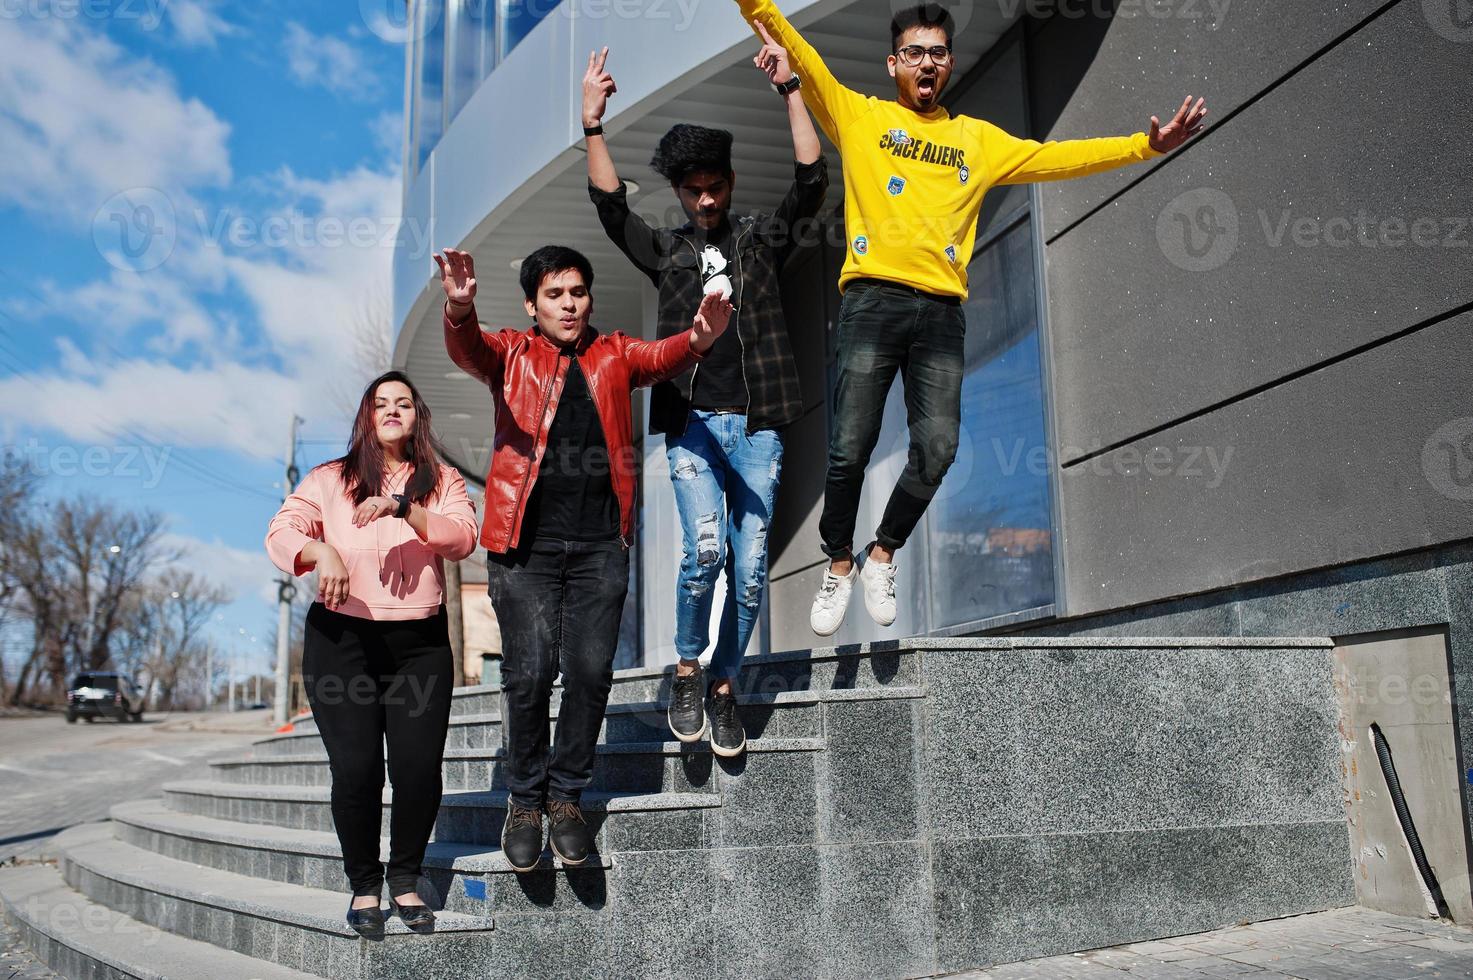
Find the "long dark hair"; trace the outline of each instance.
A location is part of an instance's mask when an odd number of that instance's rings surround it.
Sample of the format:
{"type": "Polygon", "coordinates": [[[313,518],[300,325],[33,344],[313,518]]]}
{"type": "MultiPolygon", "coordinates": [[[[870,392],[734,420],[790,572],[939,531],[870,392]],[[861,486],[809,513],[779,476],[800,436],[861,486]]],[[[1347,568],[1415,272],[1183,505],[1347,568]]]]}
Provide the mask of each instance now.
{"type": "Polygon", "coordinates": [[[424,504],[437,488],[444,451],[432,428],[430,410],[407,375],[400,371],[392,370],[377,377],[367,385],[356,414],[346,454],[333,462],[341,466],[342,478],[356,505],[380,494],[384,467],[384,455],[376,434],[374,422],[375,396],[379,387],[388,382],[400,382],[409,389],[415,413],[414,429],[406,446],[406,456],[413,470],[404,491],[413,502],[424,504]]]}

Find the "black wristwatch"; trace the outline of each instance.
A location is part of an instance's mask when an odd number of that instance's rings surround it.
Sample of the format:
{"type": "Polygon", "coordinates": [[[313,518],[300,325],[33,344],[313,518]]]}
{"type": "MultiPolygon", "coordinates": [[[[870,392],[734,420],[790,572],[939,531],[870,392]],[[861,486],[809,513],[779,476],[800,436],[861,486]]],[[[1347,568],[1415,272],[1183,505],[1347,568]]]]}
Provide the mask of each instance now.
{"type": "Polygon", "coordinates": [[[405,494],[391,494],[391,497],[398,502],[398,506],[393,516],[400,519],[406,518],[411,507],[411,499],[405,494]]]}
{"type": "Polygon", "coordinates": [[[594,126],[590,127],[587,126],[583,127],[583,132],[585,137],[591,137],[601,135],[603,134],[603,128],[600,122],[594,126]]]}
{"type": "Polygon", "coordinates": [[[793,91],[799,88],[801,84],[801,78],[797,73],[793,73],[791,77],[787,82],[781,83],[771,83],[773,90],[782,96],[786,96],[793,91]]]}

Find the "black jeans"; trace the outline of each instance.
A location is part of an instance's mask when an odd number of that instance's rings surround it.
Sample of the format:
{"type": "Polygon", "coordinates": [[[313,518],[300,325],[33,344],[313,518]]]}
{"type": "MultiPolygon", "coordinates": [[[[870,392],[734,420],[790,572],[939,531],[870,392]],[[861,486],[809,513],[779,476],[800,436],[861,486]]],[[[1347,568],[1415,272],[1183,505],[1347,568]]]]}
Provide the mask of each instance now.
{"type": "Polygon", "coordinates": [[[909,434],[908,460],[887,504],[875,540],[892,551],[903,546],[924,513],[957,453],[965,356],[965,317],[961,307],[902,287],[886,286],[872,280],[852,282],[843,295],[838,322],[837,377],[824,504],[819,527],[823,551],[833,559],[851,554],[864,473],[880,435],[886,399],[898,370],[902,376],[909,434]]]}
{"type": "Polygon", "coordinates": [[[508,554],[487,553],[488,590],[502,632],[502,685],[503,771],[512,802],[526,808],[540,808],[547,798],[577,803],[592,777],[596,744],[612,682],[612,667],[628,585],[629,555],[620,541],[572,542],[546,538],[524,543],[508,554]],[[556,729],[549,756],[549,704],[553,683],[560,670],[564,687],[556,729]]]}
{"type": "Polygon", "coordinates": [[[308,699],[328,754],[332,776],[331,807],[347,876],[355,894],[379,894],[386,876],[380,856],[386,743],[389,780],[393,787],[387,879],[392,896],[415,890],[442,794],[441,766],[454,684],[453,663],[444,608],[432,617],[405,621],[378,621],[343,615],[315,602],[307,612],[302,672],[308,699]]]}

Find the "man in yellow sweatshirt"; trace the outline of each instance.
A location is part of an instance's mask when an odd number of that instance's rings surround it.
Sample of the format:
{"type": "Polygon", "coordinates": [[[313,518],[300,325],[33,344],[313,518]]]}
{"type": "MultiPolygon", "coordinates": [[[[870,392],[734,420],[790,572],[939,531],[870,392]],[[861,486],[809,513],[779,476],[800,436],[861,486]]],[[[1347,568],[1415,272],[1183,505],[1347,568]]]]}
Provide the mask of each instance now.
{"type": "Polygon", "coordinates": [[[837,378],[821,536],[830,563],[813,604],[810,623],[817,635],[831,635],[841,625],[856,578],[862,583],[868,612],[880,625],[892,625],[896,615],[894,555],[915,528],[955,456],[959,432],[968,267],[984,192],[993,186],[1081,176],[1156,157],[1181,145],[1199,130],[1206,104],[1189,96],[1168,125],[1152,116],[1149,134],[1041,143],[1014,137],[984,120],[949,114],[939,101],[953,68],[951,15],[934,3],[899,11],[891,22],[892,52],[886,63],[898,89],[896,101],[866,97],[840,84],[814,50],[769,0],[737,0],[747,21],[766,30],[787,52],[809,109],[842,155],[848,252],[838,282],[843,295],[838,322],[837,378]],[[886,396],[898,370],[903,375],[910,439],[909,458],[859,570],[851,550],[864,471],[878,439],[886,396]]]}

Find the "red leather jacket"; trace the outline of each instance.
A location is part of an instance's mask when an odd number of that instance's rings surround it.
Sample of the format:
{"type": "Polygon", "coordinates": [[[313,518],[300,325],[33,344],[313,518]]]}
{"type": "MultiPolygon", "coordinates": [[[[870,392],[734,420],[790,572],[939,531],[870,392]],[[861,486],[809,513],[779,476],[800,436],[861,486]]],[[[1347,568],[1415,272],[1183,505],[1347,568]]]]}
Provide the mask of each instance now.
{"type": "MultiPolygon", "coordinates": [[[[483,334],[472,309],[458,324],[443,313],[445,344],[451,358],[461,369],[489,386],[494,400],[495,435],[491,461],[486,480],[485,516],[479,543],[489,550],[501,554],[518,546],[526,504],[536,480],[569,365],[569,358],[534,325],[525,331],[509,330],[483,334]]],[[[590,326],[577,345],[581,366],[600,419],[610,461],[610,478],[620,507],[621,539],[627,548],[633,541],[637,462],[633,446],[630,395],[633,389],[663,382],[691,368],[700,358],[691,350],[689,330],[659,341],[643,341],[618,332],[602,336],[590,326]]]]}

